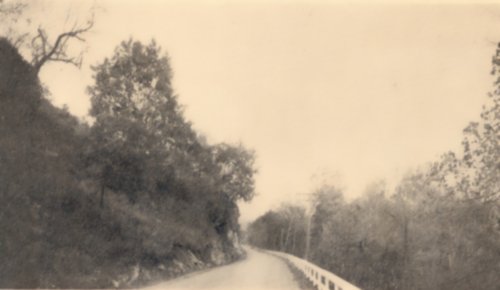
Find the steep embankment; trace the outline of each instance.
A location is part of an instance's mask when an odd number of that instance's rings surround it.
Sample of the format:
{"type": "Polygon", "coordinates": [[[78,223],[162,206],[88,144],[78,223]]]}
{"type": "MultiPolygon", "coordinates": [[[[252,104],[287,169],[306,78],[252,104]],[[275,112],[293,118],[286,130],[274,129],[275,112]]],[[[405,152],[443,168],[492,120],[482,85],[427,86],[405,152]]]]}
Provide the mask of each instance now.
{"type": "MultiPolygon", "coordinates": [[[[0,255],[3,261],[0,265],[0,288],[88,288],[137,286],[155,280],[178,276],[184,273],[229,262],[239,258],[240,252],[234,237],[238,229],[236,204],[213,185],[211,188],[205,180],[217,184],[208,172],[217,172],[214,165],[196,176],[190,169],[197,157],[188,151],[163,152],[166,157],[184,156],[187,165],[165,167],[155,156],[146,160],[138,159],[141,165],[134,171],[141,175],[142,187],[137,189],[134,200],[119,189],[128,183],[123,175],[114,175],[113,186],[103,183],[106,173],[129,169],[130,153],[119,147],[92,159],[89,152],[103,152],[96,149],[100,144],[93,139],[94,128],[80,122],[66,111],[53,107],[43,96],[43,90],[33,69],[5,39],[0,39],[0,255]],[[122,159],[103,165],[97,161],[104,160],[109,156],[118,156],[122,159]],[[162,177],[152,176],[146,169],[164,173],[162,177]]],[[[201,150],[207,146],[197,145],[201,150]]]]}

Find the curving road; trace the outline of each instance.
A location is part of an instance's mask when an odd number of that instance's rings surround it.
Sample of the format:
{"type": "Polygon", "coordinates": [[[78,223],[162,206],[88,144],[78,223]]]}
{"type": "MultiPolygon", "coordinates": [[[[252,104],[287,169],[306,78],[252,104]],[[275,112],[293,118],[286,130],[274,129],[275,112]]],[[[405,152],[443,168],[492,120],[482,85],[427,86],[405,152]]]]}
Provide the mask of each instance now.
{"type": "Polygon", "coordinates": [[[145,288],[149,290],[182,290],[186,289],[235,290],[252,290],[269,289],[276,290],[280,289],[285,290],[299,290],[300,288],[294,280],[293,276],[288,267],[282,260],[274,256],[245,247],[247,254],[247,258],[238,262],[206,271],[189,275],[145,288]]]}

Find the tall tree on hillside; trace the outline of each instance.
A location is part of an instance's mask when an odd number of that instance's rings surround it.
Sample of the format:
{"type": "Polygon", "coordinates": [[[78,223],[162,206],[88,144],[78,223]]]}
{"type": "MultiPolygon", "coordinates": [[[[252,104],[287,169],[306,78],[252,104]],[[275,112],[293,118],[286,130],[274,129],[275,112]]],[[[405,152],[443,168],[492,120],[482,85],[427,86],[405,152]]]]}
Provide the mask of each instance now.
{"type": "Polygon", "coordinates": [[[90,111],[91,116],[95,117],[98,123],[109,117],[120,117],[143,124],[146,130],[157,137],[162,146],[169,148],[187,146],[196,141],[194,132],[191,128],[190,123],[185,121],[182,114],[182,109],[178,103],[177,98],[173,93],[171,84],[172,72],[167,56],[162,56],[160,47],[153,41],[148,46],[132,39],[122,42],[115,50],[113,57],[108,59],[93,68],[96,83],[88,89],[91,96],[92,107],[90,111]]]}
{"type": "MultiPolygon", "coordinates": [[[[209,196],[207,205],[209,217],[218,233],[226,234],[239,231],[239,226],[238,222],[239,212],[236,202],[240,200],[246,201],[250,201],[255,194],[254,183],[254,175],[256,171],[254,167],[254,156],[253,152],[246,149],[241,145],[235,146],[223,143],[208,147],[211,155],[208,163],[205,157],[197,158],[191,161],[195,169],[201,166],[203,175],[208,176],[211,181],[208,183],[213,185],[212,192],[209,196]]],[[[205,191],[207,188],[198,188],[197,191],[205,191]]]]}
{"type": "Polygon", "coordinates": [[[245,149],[242,145],[234,146],[222,143],[214,146],[213,151],[215,162],[218,166],[219,170],[218,171],[221,186],[224,193],[227,194],[232,201],[240,200],[249,201],[253,198],[255,193],[254,184],[254,175],[256,171],[254,167],[254,153],[245,149]]]}
{"type": "Polygon", "coordinates": [[[150,164],[159,164],[163,166],[175,163],[176,152],[196,142],[195,133],[184,119],[176,98],[172,93],[171,84],[171,70],[167,58],[161,56],[160,48],[153,42],[148,45],[144,45],[138,41],[128,40],[118,46],[113,57],[94,67],[94,78],[96,83],[88,89],[91,96],[92,105],[90,113],[96,120],[92,132],[93,147],[89,156],[95,155],[100,157],[95,159],[98,165],[96,170],[101,177],[101,196],[103,196],[105,188],[130,191],[128,195],[133,197],[135,193],[145,186],[143,177],[156,175],[151,171],[145,172],[150,164]],[[130,186],[128,177],[135,176],[134,186],[130,186]]]}

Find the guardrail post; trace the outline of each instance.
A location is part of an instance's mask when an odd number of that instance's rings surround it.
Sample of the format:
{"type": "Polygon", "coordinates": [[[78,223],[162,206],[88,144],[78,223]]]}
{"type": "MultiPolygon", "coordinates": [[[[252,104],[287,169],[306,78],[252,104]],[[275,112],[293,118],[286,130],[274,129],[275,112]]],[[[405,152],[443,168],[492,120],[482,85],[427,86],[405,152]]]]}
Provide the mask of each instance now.
{"type": "Polygon", "coordinates": [[[311,283],[319,290],[362,290],[354,285],[339,277],[334,274],[315,265],[307,261],[286,253],[271,251],[266,251],[284,259],[291,263],[295,267],[300,270],[311,283]]]}

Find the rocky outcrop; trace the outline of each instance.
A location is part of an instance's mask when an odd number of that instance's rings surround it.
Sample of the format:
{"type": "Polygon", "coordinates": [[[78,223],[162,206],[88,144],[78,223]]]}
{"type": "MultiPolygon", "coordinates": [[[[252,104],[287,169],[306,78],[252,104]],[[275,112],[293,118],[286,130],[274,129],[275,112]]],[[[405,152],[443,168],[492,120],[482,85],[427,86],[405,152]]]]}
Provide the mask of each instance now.
{"type": "MultiPolygon", "coordinates": [[[[209,259],[205,261],[199,256],[192,251],[181,247],[174,249],[172,258],[161,262],[155,266],[148,266],[136,264],[132,266],[124,273],[111,280],[109,287],[120,288],[126,288],[135,287],[153,284],[178,277],[189,273],[227,264],[235,261],[235,256],[227,255],[223,250],[221,244],[215,246],[210,250],[209,259]]],[[[239,255],[237,259],[242,258],[244,255],[239,255]]]]}

